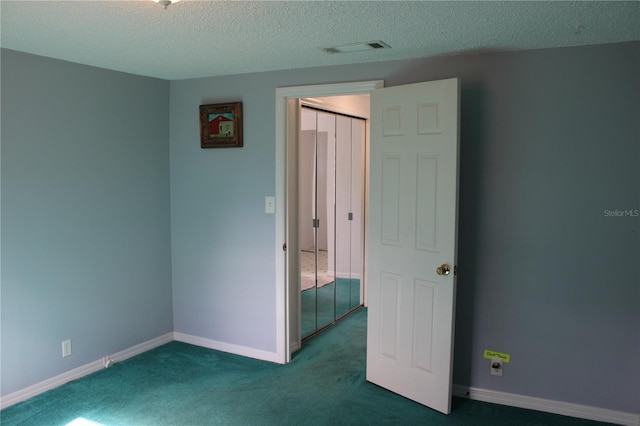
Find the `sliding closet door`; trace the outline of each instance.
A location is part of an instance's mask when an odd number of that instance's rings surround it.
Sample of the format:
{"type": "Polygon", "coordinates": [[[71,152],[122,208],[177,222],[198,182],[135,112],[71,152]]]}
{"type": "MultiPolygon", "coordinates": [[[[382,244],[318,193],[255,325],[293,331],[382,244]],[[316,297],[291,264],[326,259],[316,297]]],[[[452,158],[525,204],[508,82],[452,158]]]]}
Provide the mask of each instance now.
{"type": "Polygon", "coordinates": [[[335,318],[335,278],[333,265],[335,216],[334,212],[335,204],[335,121],[332,113],[317,112],[317,126],[316,149],[317,158],[316,167],[316,174],[317,190],[316,201],[317,209],[316,214],[317,222],[316,233],[318,240],[316,255],[317,280],[315,289],[317,304],[317,330],[334,322],[335,318]]]}
{"type": "Polygon", "coordinates": [[[336,151],[337,155],[336,162],[336,238],[336,312],[338,317],[350,311],[350,299],[348,281],[350,275],[351,263],[350,238],[350,217],[351,209],[350,205],[351,191],[350,187],[351,163],[351,145],[350,140],[351,118],[343,116],[336,116],[336,151]]]}
{"type": "MultiPolygon", "coordinates": [[[[299,175],[298,179],[299,193],[299,231],[300,265],[301,277],[300,282],[301,292],[301,337],[306,336],[314,332],[317,327],[316,313],[317,309],[315,288],[317,279],[316,260],[316,235],[313,223],[315,216],[315,204],[316,184],[315,180],[316,146],[316,130],[301,130],[299,140],[299,175]]],[[[304,108],[301,115],[305,119],[304,108]]],[[[313,121],[315,127],[315,115],[313,121]]]]}
{"type": "Polygon", "coordinates": [[[335,115],[302,108],[299,153],[299,197],[301,280],[301,336],[305,337],[335,321],[335,278],[334,274],[335,216],[335,115]]]}
{"type": "Polygon", "coordinates": [[[301,279],[301,334],[303,338],[332,323],[361,304],[361,290],[360,281],[362,273],[363,245],[363,220],[364,150],[365,124],[364,120],[302,107],[299,155],[299,199],[301,279]]]}
{"type": "Polygon", "coordinates": [[[352,216],[350,231],[351,264],[349,281],[350,299],[350,308],[352,309],[363,304],[364,300],[363,280],[364,262],[364,211],[365,153],[366,121],[361,119],[352,119],[351,124],[351,197],[350,201],[352,216]]]}
{"type": "Polygon", "coordinates": [[[363,255],[362,226],[363,209],[362,188],[364,181],[364,169],[362,165],[364,160],[364,120],[343,116],[336,116],[336,124],[336,234],[336,310],[338,318],[360,305],[360,281],[362,273],[362,259],[363,255]]]}

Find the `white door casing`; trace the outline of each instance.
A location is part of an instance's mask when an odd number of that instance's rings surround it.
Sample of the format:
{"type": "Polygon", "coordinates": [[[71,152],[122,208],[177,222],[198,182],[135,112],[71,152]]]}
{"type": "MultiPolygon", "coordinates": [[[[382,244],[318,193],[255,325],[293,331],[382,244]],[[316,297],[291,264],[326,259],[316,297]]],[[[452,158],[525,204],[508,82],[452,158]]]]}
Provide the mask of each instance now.
{"type": "Polygon", "coordinates": [[[451,79],[374,90],[371,95],[371,129],[368,281],[367,368],[367,380],[446,414],[450,413],[454,326],[457,205],[459,126],[459,79],[451,79]],[[449,275],[439,275],[436,271],[444,263],[450,267],[449,275]]]}
{"type": "MultiPolygon", "coordinates": [[[[295,201],[291,199],[292,194],[297,194],[297,185],[292,176],[297,176],[297,166],[292,163],[297,156],[297,151],[291,152],[291,144],[297,141],[297,124],[300,98],[307,98],[361,94],[367,94],[375,89],[383,87],[383,80],[276,88],[276,183],[275,243],[276,329],[276,344],[275,361],[283,364],[291,361],[291,354],[299,348],[300,340],[299,319],[296,315],[299,310],[300,292],[294,288],[293,279],[297,272],[297,247],[293,248],[298,242],[298,233],[297,213],[292,209],[297,209],[297,195],[295,201]]],[[[365,271],[368,256],[365,249],[365,271]]],[[[365,224],[368,219],[365,208],[364,216],[365,224]]],[[[369,237],[365,228],[365,241],[369,237]]],[[[365,198],[369,188],[365,187],[365,198]]],[[[344,113],[352,113],[349,109],[344,113]]],[[[365,180],[365,186],[369,181],[365,180]]]]}
{"type": "MultiPolygon", "coordinates": [[[[288,190],[285,206],[281,206],[278,200],[285,197],[276,195],[276,216],[283,216],[282,212],[286,205],[286,228],[289,233],[294,233],[297,238],[285,239],[276,239],[277,243],[285,245],[276,248],[276,261],[282,261],[286,278],[282,276],[282,286],[286,286],[283,294],[287,296],[286,302],[289,307],[278,320],[284,319],[283,323],[276,321],[279,326],[277,331],[279,340],[284,336],[292,339],[286,343],[287,349],[283,352],[283,345],[278,344],[278,357],[280,362],[285,363],[291,361],[291,354],[301,348],[300,336],[301,332],[298,315],[289,315],[300,310],[301,302],[300,292],[296,284],[300,273],[300,264],[298,256],[299,248],[299,242],[297,231],[299,227],[298,207],[299,203],[299,193],[298,189],[300,182],[296,179],[291,179],[292,175],[298,177],[298,163],[300,132],[301,111],[299,99],[291,98],[286,100],[286,116],[281,118],[286,120],[286,134],[290,136],[285,138],[286,144],[284,163],[286,166],[281,168],[288,171],[289,175],[284,176],[288,190]],[[286,330],[286,334],[281,332],[286,330]],[[283,259],[278,258],[282,255],[283,259]]],[[[276,308],[280,308],[280,298],[278,298],[276,308]]],[[[275,293],[281,297],[279,290],[275,293]]]]}

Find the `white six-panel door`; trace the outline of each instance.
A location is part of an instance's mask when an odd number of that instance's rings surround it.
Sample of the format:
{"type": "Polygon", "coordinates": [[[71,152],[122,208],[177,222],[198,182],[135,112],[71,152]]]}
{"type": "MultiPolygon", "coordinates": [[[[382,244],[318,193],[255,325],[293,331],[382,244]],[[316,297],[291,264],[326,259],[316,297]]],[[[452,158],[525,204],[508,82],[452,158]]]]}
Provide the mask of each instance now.
{"type": "Polygon", "coordinates": [[[459,80],[450,79],[374,90],[371,96],[371,135],[369,228],[370,234],[368,271],[367,380],[444,413],[450,413],[455,294],[454,269],[456,258],[458,149],[459,141],[459,80]]]}

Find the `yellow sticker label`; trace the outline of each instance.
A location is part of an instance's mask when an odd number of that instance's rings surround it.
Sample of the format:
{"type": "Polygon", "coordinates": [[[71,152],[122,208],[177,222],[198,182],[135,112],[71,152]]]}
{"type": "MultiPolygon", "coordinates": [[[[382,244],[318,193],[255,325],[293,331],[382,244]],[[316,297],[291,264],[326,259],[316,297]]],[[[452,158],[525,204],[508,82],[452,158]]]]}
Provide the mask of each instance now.
{"type": "Polygon", "coordinates": [[[485,350],[484,353],[484,358],[491,359],[499,359],[503,360],[504,363],[509,363],[510,359],[510,355],[508,354],[498,352],[489,350],[485,350]]]}

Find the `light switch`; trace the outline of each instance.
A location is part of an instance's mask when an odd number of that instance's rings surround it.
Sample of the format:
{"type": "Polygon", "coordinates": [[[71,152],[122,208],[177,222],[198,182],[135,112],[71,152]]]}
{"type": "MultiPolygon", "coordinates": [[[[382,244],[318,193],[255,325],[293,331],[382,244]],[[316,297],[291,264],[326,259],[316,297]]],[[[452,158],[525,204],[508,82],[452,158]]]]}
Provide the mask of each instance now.
{"type": "Polygon", "coordinates": [[[276,213],[275,212],[275,197],[271,196],[266,196],[265,199],[265,213],[272,214],[276,213]]]}

